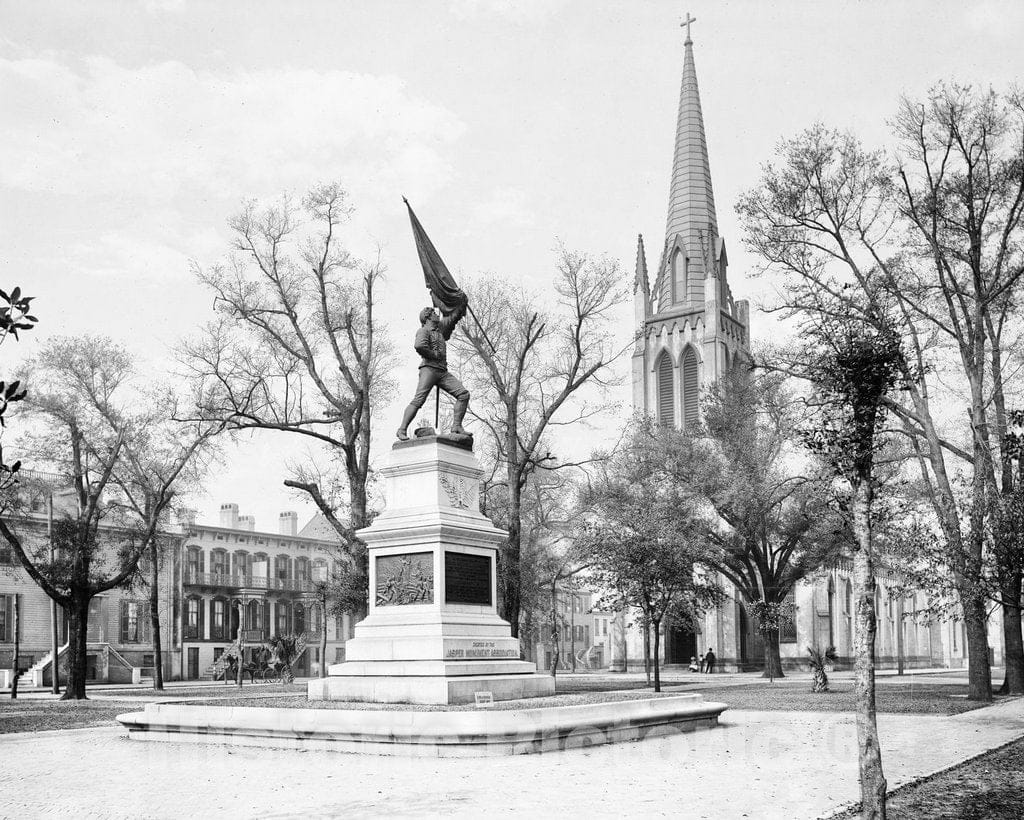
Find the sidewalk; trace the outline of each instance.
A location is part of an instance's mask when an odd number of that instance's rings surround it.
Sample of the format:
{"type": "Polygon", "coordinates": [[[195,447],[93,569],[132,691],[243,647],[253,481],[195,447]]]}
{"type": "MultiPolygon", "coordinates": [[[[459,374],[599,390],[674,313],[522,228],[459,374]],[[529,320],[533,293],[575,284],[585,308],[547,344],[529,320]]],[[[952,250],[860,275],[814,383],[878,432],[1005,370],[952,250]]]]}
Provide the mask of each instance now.
{"type": "MultiPolygon", "coordinates": [[[[21,817],[167,817],[259,814],[265,816],[415,817],[449,815],[460,817],[556,817],[811,818],[828,814],[858,798],[855,730],[852,713],[726,711],[720,729],[637,742],[536,756],[467,759],[385,758],[324,752],[132,742],[117,728],[0,737],[0,792],[6,795],[5,814],[21,817]],[[52,788],[57,774],[62,789],[52,788]]],[[[891,789],[1024,735],[1024,697],[956,716],[880,715],[879,722],[885,770],[891,789]]]]}

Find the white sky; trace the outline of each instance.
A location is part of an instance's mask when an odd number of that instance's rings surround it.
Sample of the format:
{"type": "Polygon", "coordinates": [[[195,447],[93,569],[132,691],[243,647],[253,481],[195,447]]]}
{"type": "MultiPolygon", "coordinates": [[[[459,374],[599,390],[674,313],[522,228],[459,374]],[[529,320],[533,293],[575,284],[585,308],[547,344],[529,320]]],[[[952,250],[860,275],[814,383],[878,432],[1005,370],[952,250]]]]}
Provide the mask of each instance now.
{"type": "MultiPolygon", "coordinates": [[[[226,221],[243,198],[302,191],[315,181],[339,179],[358,208],[346,241],[363,256],[381,242],[390,271],[381,308],[403,353],[400,398],[380,414],[377,447],[387,446],[415,376],[415,355],[408,348],[424,292],[401,195],[407,195],[453,273],[491,271],[541,284],[550,278],[556,237],[572,248],[619,258],[630,279],[638,231],[656,256],[663,237],[683,48],[679,20],[688,11],[696,17],[693,36],[721,232],[729,246],[733,295],[758,301],[758,288],[744,280],[755,261],[743,252],[733,207],[739,193],[753,184],[777,141],[819,120],[856,130],[869,144],[886,144],[886,123],[901,93],[918,95],[941,78],[1005,87],[1024,76],[1024,2],[855,3],[544,0],[460,0],[349,2],[10,2],[0,4],[0,287],[18,285],[37,298],[38,330],[3,349],[3,371],[51,334],[105,333],[128,342],[157,377],[166,372],[168,349],[211,316],[211,298],[189,274],[189,261],[214,262],[227,250],[226,221]]],[[[263,528],[274,529],[280,509],[310,511],[281,488],[283,460],[301,449],[289,438],[261,433],[232,448],[197,503],[201,519],[214,520],[220,501],[234,501],[263,528]]],[[[771,320],[754,312],[754,339],[772,335],[771,320]]],[[[594,443],[579,435],[566,449],[594,443]]]]}

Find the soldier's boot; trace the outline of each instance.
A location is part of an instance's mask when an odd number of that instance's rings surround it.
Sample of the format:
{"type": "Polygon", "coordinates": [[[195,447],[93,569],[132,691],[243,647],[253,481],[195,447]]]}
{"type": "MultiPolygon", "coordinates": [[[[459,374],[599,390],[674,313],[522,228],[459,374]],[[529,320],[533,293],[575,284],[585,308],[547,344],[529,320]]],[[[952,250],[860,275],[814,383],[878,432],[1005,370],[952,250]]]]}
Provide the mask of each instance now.
{"type": "Polygon", "coordinates": [[[458,435],[467,435],[462,423],[468,408],[470,395],[468,391],[464,391],[463,394],[458,396],[453,411],[453,420],[451,428],[452,433],[458,435]]]}
{"type": "Polygon", "coordinates": [[[411,404],[406,407],[400,426],[395,434],[399,440],[405,441],[409,439],[407,432],[407,428],[414,418],[419,409],[415,404],[411,404]]]}

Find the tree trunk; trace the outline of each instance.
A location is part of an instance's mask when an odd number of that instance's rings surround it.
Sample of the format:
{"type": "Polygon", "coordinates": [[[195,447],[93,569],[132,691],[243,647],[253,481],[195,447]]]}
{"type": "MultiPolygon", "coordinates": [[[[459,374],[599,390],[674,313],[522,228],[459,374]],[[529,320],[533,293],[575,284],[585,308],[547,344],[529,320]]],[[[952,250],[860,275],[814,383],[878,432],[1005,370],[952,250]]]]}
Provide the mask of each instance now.
{"type": "Polygon", "coordinates": [[[67,662],[67,679],[64,693],[61,700],[86,700],[87,654],[87,632],[90,597],[77,597],[68,602],[67,609],[69,620],[69,629],[68,648],[66,652],[67,662]]]}
{"type": "Polygon", "coordinates": [[[780,647],[780,630],[776,628],[761,633],[764,639],[764,656],[765,668],[762,677],[767,677],[772,681],[776,678],[781,678],[785,677],[782,669],[780,647]]]}
{"type": "Polygon", "coordinates": [[[651,677],[651,653],[650,626],[649,622],[645,617],[643,621],[643,640],[644,666],[647,685],[650,686],[652,682],[651,677]]]}
{"type": "Polygon", "coordinates": [[[11,691],[10,695],[11,699],[17,699],[18,693],[18,682],[20,671],[18,662],[20,651],[20,595],[15,593],[13,597],[13,617],[12,621],[13,635],[13,654],[11,667],[12,673],[11,691]]]}
{"type": "MultiPolygon", "coordinates": [[[[350,493],[350,522],[353,532],[369,525],[367,501],[367,470],[365,458],[361,458],[357,468],[348,470],[350,493]]],[[[369,579],[369,558],[367,549],[361,543],[357,545],[354,558],[356,566],[368,585],[369,579]]],[[[349,613],[353,623],[358,623],[365,618],[368,612],[368,602],[361,607],[349,613]]],[[[365,433],[360,435],[366,453],[369,448],[369,426],[367,425],[365,433]]],[[[372,592],[367,588],[367,601],[372,592]]]]}
{"type": "Polygon", "coordinates": [[[158,691],[164,689],[163,672],[163,663],[160,616],[159,609],[159,556],[156,537],[151,544],[150,617],[153,648],[154,652],[154,669],[153,688],[158,691]]]}
{"type": "Polygon", "coordinates": [[[557,611],[557,588],[555,582],[552,582],[551,589],[551,628],[552,658],[550,670],[551,677],[555,678],[557,674],[557,669],[559,658],[559,629],[557,611]]]}
{"type": "Polygon", "coordinates": [[[660,667],[660,620],[653,620],[652,623],[654,635],[653,663],[654,677],[654,690],[657,694],[661,692],[660,667]]]}
{"type": "Polygon", "coordinates": [[[985,601],[981,595],[973,591],[968,595],[961,594],[967,640],[969,673],[968,684],[968,699],[976,701],[992,701],[991,669],[988,652],[987,615],[985,601]]]}
{"type": "MultiPolygon", "coordinates": [[[[1003,685],[999,691],[1003,694],[1024,694],[1024,640],[1022,640],[1022,628],[1021,607],[1010,604],[1004,596],[1004,602],[1002,607],[1005,665],[1005,673],[1003,685]]],[[[1020,600],[1021,586],[1018,580],[1015,600],[1020,600]]]]}
{"type": "Polygon", "coordinates": [[[320,602],[321,611],[320,660],[318,674],[320,678],[327,678],[327,614],[326,597],[320,602]]]}
{"type": "Polygon", "coordinates": [[[575,632],[575,616],[576,596],[575,592],[570,592],[571,603],[570,612],[570,660],[572,672],[577,672],[576,661],[575,632]]]}
{"type": "Polygon", "coordinates": [[[502,616],[511,625],[511,637],[519,638],[519,622],[521,606],[520,570],[521,558],[521,528],[520,524],[521,508],[520,490],[513,488],[511,492],[511,500],[508,527],[508,535],[503,551],[501,564],[503,596],[502,595],[503,611],[502,616]]]}
{"type": "Polygon", "coordinates": [[[883,773],[876,718],[874,653],[876,629],[876,614],[874,610],[875,579],[873,566],[871,524],[872,489],[868,479],[863,479],[854,487],[853,524],[857,545],[853,558],[853,575],[856,606],[855,639],[855,701],[861,795],[861,820],[886,820],[886,781],[883,773]]]}

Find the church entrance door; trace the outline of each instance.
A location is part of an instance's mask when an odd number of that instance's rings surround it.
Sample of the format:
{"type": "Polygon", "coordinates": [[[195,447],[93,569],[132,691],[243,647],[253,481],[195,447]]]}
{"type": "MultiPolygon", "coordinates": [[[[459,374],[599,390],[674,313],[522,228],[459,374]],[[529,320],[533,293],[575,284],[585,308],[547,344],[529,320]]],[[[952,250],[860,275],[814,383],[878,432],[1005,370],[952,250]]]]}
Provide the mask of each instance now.
{"type": "Polygon", "coordinates": [[[682,627],[669,624],[667,629],[666,640],[665,664],[673,664],[688,665],[692,656],[697,657],[697,639],[696,634],[682,627]]]}

